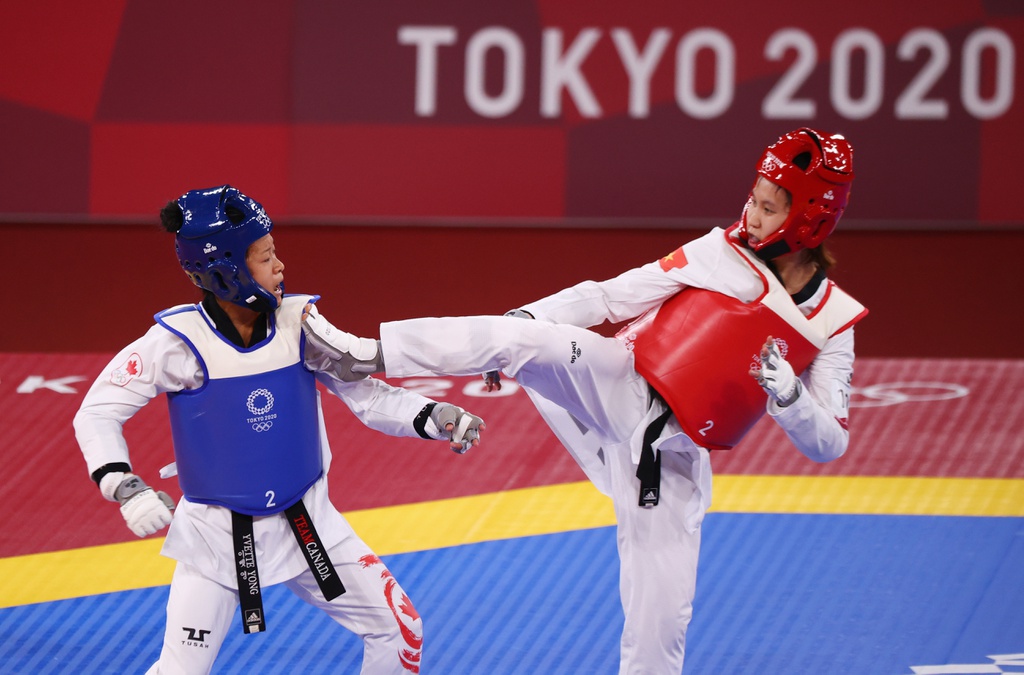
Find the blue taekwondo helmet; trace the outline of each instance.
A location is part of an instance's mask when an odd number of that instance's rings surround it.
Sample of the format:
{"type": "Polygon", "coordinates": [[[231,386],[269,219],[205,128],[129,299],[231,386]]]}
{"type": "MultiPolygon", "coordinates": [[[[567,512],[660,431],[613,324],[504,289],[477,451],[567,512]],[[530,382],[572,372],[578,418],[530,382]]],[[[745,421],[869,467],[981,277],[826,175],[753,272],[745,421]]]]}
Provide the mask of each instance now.
{"type": "Polygon", "coordinates": [[[217,297],[237,305],[261,312],[275,309],[278,305],[277,298],[253,280],[246,263],[246,254],[250,245],[272,231],[273,224],[262,205],[228,184],[216,187],[189,191],[176,201],[183,214],[183,224],[176,236],[176,252],[182,268],[196,286],[211,292],[217,297]],[[236,209],[229,218],[228,207],[236,209]]]}

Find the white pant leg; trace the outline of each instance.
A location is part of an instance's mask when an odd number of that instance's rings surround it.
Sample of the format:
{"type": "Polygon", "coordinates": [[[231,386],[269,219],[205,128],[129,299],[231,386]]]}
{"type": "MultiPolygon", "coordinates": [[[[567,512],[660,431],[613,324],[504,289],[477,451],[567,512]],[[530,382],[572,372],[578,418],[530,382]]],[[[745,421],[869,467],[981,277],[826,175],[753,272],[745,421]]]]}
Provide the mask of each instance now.
{"type": "Polygon", "coordinates": [[[163,645],[159,659],[147,673],[165,675],[193,675],[209,673],[229,630],[233,615],[239,604],[237,589],[227,588],[202,575],[192,566],[178,561],[173,575],[166,612],[166,621],[163,645]]]}
{"type": "Polygon", "coordinates": [[[403,377],[429,375],[471,375],[499,369],[566,410],[586,426],[613,440],[627,440],[646,411],[648,392],[646,383],[634,370],[632,355],[621,342],[578,327],[510,317],[479,316],[469,317],[416,319],[381,324],[381,343],[388,377],[403,377]]]}
{"type": "Polygon", "coordinates": [[[331,548],[328,553],[347,592],[329,602],[325,600],[312,573],[308,570],[285,584],[288,588],[304,601],[324,611],[335,621],[362,638],[364,646],[361,672],[366,675],[406,675],[419,672],[422,646],[422,621],[409,598],[383,563],[361,539],[353,535],[331,548]]]}
{"type": "Polygon", "coordinates": [[[620,592],[625,618],[620,653],[620,675],[664,675],[682,672],[687,628],[692,614],[701,530],[687,531],[686,514],[696,487],[693,480],[694,455],[671,452],[661,452],[660,503],[652,508],[638,506],[639,481],[635,476],[636,466],[631,460],[628,446],[624,444],[607,449],[612,464],[613,496],[617,519],[617,542],[620,560],[620,592]]]}
{"type": "Polygon", "coordinates": [[[618,526],[617,538],[620,560],[620,591],[626,619],[621,645],[620,672],[632,675],[678,673],[682,670],[686,632],[692,611],[701,530],[688,531],[686,518],[696,491],[692,469],[693,455],[663,451],[660,504],[650,509],[638,506],[639,484],[629,445],[649,409],[648,384],[634,371],[632,356],[619,341],[576,327],[509,317],[465,317],[395,322],[381,325],[381,340],[388,375],[397,377],[425,375],[469,375],[501,368],[520,383],[562,407],[602,437],[610,472],[618,526]]]}

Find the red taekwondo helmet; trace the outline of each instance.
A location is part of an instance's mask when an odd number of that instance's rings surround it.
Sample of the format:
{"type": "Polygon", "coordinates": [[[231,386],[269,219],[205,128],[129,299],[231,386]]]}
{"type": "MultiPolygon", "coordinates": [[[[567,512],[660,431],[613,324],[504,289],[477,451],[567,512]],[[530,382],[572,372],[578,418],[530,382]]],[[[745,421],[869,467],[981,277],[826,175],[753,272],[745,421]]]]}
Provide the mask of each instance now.
{"type": "Polygon", "coordinates": [[[183,213],[183,225],[176,235],[176,250],[181,266],[196,286],[211,292],[217,297],[237,305],[262,312],[275,309],[278,303],[276,297],[253,280],[245,263],[248,246],[272,231],[273,224],[261,204],[229,185],[190,191],[176,201],[183,213]]]}
{"type": "MultiPolygon", "coordinates": [[[[852,163],[852,145],[840,134],[829,135],[807,128],[802,128],[785,135],[765,150],[757,166],[757,180],[764,178],[788,191],[791,197],[789,216],[778,231],[751,246],[761,257],[770,259],[791,252],[819,246],[835,228],[847,204],[854,175],[852,163]]],[[[747,239],[746,223],[747,207],[744,207],[739,233],[743,240],[747,239]]]]}

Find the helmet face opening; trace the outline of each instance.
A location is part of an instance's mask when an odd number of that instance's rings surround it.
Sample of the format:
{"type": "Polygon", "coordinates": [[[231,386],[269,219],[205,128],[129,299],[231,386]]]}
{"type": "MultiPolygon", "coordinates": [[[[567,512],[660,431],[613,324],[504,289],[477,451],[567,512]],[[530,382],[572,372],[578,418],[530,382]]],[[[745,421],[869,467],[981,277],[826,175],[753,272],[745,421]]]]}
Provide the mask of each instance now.
{"type": "MultiPolygon", "coordinates": [[[[773,258],[786,253],[819,246],[833,231],[847,205],[853,178],[852,147],[844,137],[837,134],[829,135],[807,128],[803,128],[785,135],[765,150],[756,168],[755,187],[758,179],[763,178],[786,190],[790,197],[790,210],[788,218],[776,232],[751,246],[754,250],[773,258]]],[[[745,208],[741,219],[740,236],[747,240],[745,208]]]]}
{"type": "Polygon", "coordinates": [[[195,285],[214,294],[217,298],[260,312],[275,309],[278,304],[276,297],[252,279],[246,261],[246,254],[250,245],[271,232],[273,224],[260,204],[229,185],[190,191],[176,201],[183,214],[183,224],[176,237],[176,252],[182,268],[195,285]]]}

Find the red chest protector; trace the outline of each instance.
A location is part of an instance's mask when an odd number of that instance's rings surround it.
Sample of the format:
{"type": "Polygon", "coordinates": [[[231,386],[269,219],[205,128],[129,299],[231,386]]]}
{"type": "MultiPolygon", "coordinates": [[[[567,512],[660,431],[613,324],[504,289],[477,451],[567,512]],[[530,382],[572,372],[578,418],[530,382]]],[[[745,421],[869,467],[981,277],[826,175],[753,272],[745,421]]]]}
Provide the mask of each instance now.
{"type": "Polygon", "coordinates": [[[711,449],[733,448],[765,412],[766,394],[747,371],[760,365],[760,350],[768,335],[774,336],[782,354],[799,375],[812,362],[829,337],[850,326],[868,313],[863,306],[830,282],[824,299],[810,316],[804,317],[781,285],[757,260],[736,248],[737,263],[748,265],[747,273],[759,275],[764,283],[764,294],[748,303],[715,291],[690,286],[619,332],[618,336],[634,351],[636,369],[668,403],[684,431],[698,444],[711,449]]]}

